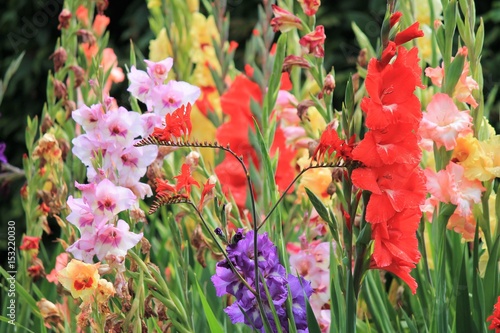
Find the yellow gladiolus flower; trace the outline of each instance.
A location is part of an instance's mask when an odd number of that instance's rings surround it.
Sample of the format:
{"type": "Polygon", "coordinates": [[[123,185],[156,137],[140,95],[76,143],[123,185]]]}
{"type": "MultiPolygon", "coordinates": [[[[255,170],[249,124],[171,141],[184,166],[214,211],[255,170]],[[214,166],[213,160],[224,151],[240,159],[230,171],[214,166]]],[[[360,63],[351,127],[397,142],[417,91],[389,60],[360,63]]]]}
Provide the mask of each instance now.
{"type": "Polygon", "coordinates": [[[149,50],[149,60],[156,62],[166,59],[168,57],[172,57],[173,55],[172,47],[167,35],[165,28],[162,28],[156,39],[150,41],[149,50]]]}
{"type": "Polygon", "coordinates": [[[470,134],[466,136],[457,138],[457,145],[453,153],[452,158],[457,160],[459,164],[463,166],[465,170],[464,176],[471,180],[487,181],[500,176],[500,136],[498,135],[492,137],[486,141],[479,141],[470,134]]]}
{"type": "Polygon", "coordinates": [[[84,300],[93,295],[98,285],[100,276],[98,272],[99,264],[88,264],[78,260],[72,259],[65,268],[58,272],[58,280],[64,288],[70,291],[73,298],[80,298],[84,300]]]}

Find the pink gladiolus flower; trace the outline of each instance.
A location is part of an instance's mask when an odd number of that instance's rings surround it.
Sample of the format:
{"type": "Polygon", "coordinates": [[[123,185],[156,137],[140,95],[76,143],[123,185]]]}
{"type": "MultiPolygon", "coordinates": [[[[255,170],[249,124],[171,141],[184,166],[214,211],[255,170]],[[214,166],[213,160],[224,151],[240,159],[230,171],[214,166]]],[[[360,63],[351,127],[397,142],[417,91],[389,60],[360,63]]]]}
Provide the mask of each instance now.
{"type": "MultiPolygon", "coordinates": [[[[469,75],[470,71],[470,66],[466,60],[459,80],[454,88],[453,97],[460,101],[468,104],[475,108],[479,105],[478,104],[472,95],[472,90],[478,89],[479,87],[478,83],[469,75]]],[[[429,67],[425,69],[425,73],[431,80],[434,85],[441,87],[444,75],[445,75],[442,64],[441,67],[435,68],[431,68],[429,67]]],[[[468,52],[466,47],[463,47],[457,51],[457,56],[461,56],[466,57],[468,52]]]]}
{"type": "Polygon", "coordinates": [[[104,72],[107,73],[111,68],[111,71],[107,81],[106,82],[103,91],[105,94],[109,94],[110,89],[112,83],[118,83],[123,81],[125,77],[122,69],[118,65],[117,57],[113,49],[109,48],[105,48],[103,51],[101,64],[104,68],[104,72]]]}
{"type": "Polygon", "coordinates": [[[319,57],[324,57],[324,44],[326,37],[324,32],[324,28],[322,25],[318,25],[315,30],[315,31],[308,34],[302,37],[299,41],[299,43],[307,54],[312,54],[316,57],[321,58],[319,57]]]}
{"type": "Polygon", "coordinates": [[[46,278],[49,282],[57,284],[58,280],[57,276],[58,272],[65,268],[69,260],[69,256],[68,253],[64,252],[59,254],[56,258],[56,262],[55,267],[46,277],[46,278]]]}
{"type": "Polygon", "coordinates": [[[320,0],[298,0],[299,4],[300,3],[303,10],[306,15],[311,16],[315,15],[318,10],[319,6],[320,6],[321,2],[320,0]]]}
{"type": "Polygon", "coordinates": [[[473,203],[479,203],[481,199],[481,192],[486,191],[479,180],[471,181],[464,177],[464,168],[456,163],[450,162],[447,166],[445,170],[441,170],[436,173],[428,168],[424,172],[427,179],[426,185],[429,192],[437,199],[442,202],[457,205],[457,211],[460,216],[465,217],[469,216],[472,212],[472,207],[473,203]]]}
{"type": "Polygon", "coordinates": [[[200,95],[202,91],[197,87],[186,82],[173,80],[164,85],[156,86],[153,90],[151,96],[153,100],[154,109],[155,113],[163,117],[168,113],[171,113],[183,105],[187,105],[189,103],[193,105],[200,95]]]}
{"type": "Polygon", "coordinates": [[[158,62],[153,62],[149,60],[144,60],[147,65],[147,72],[154,81],[156,85],[164,84],[163,83],[167,77],[169,72],[173,65],[173,58],[170,57],[158,62]]]}
{"type": "Polygon", "coordinates": [[[95,251],[99,260],[103,260],[106,256],[111,254],[117,256],[125,256],[128,250],[137,244],[141,239],[143,235],[142,233],[136,234],[129,231],[130,227],[124,220],[118,220],[116,227],[112,225],[106,225],[97,232],[95,246],[95,251]]]}
{"type": "Polygon", "coordinates": [[[132,145],[134,139],[142,134],[142,126],[136,126],[140,121],[140,115],[135,112],[130,112],[121,106],[118,110],[113,110],[107,113],[101,128],[102,140],[109,141],[120,144],[122,146],[128,146],[132,145]]]}
{"type": "Polygon", "coordinates": [[[127,76],[130,81],[130,85],[128,89],[132,96],[143,102],[147,105],[149,111],[152,109],[152,103],[149,97],[152,89],[155,85],[154,80],[145,72],[141,70],[137,70],[135,66],[132,66],[130,72],[127,76]]]}
{"type": "Polygon", "coordinates": [[[101,104],[95,104],[90,107],[84,105],[72,112],[72,117],[77,123],[81,125],[86,132],[90,132],[96,129],[97,125],[104,115],[103,109],[101,104]]]}
{"type": "Polygon", "coordinates": [[[302,25],[300,19],[294,15],[290,12],[278,6],[273,4],[272,6],[273,12],[275,17],[271,21],[271,25],[274,32],[280,31],[283,33],[287,32],[293,29],[293,28],[302,29],[302,25]]]}
{"type": "Polygon", "coordinates": [[[430,139],[434,141],[438,147],[445,146],[446,150],[452,150],[456,145],[456,138],[460,136],[464,136],[472,132],[472,118],[467,111],[459,111],[451,98],[445,94],[439,93],[434,95],[432,100],[427,107],[427,112],[423,112],[423,117],[420,124],[419,133],[423,139],[430,139]]]}
{"type": "Polygon", "coordinates": [[[90,203],[91,206],[94,210],[95,214],[102,215],[111,218],[120,212],[128,209],[134,205],[136,201],[136,197],[130,189],[115,185],[109,179],[105,179],[95,186],[95,200],[90,203]]]}

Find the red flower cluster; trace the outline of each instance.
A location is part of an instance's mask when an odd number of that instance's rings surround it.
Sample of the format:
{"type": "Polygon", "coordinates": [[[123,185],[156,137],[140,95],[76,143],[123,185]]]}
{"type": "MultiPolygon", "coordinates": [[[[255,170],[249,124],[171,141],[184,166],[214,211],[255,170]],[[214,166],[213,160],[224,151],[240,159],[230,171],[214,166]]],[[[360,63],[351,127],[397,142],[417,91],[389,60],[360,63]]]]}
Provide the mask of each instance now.
{"type": "Polygon", "coordinates": [[[487,328],[490,330],[495,330],[495,333],[500,333],[500,297],[498,297],[497,302],[494,306],[494,307],[492,315],[487,318],[488,319],[486,320],[491,322],[489,327],[487,328]]]}
{"type": "Polygon", "coordinates": [[[192,126],[190,117],[191,111],[191,104],[188,102],[187,106],[183,105],[170,114],[166,114],[165,119],[166,126],[163,128],[155,128],[152,136],[160,140],[164,141],[168,141],[172,139],[172,137],[177,138],[188,137],[192,130],[192,126]]]}
{"type": "Polygon", "coordinates": [[[331,124],[327,126],[327,127],[322,134],[318,145],[313,153],[313,158],[319,161],[323,160],[326,154],[331,155],[336,152],[335,158],[339,158],[343,160],[346,164],[352,160],[352,150],[354,146],[355,136],[353,135],[348,141],[340,139],[336,130],[334,126],[331,124]]]}
{"type": "Polygon", "coordinates": [[[372,192],[366,210],[366,220],[372,225],[372,238],[374,242],[374,250],[371,260],[371,268],[384,270],[394,273],[408,284],[414,294],[418,285],[409,274],[420,258],[416,233],[421,216],[420,206],[425,200],[425,183],[423,173],[419,165],[421,154],[416,133],[422,116],[419,99],[414,95],[415,87],[422,87],[416,47],[408,51],[403,46],[396,46],[421,33],[415,32],[416,26],[412,25],[408,33],[398,34],[395,42],[389,42],[380,60],[372,59],[368,66],[368,72],[365,84],[369,96],[363,99],[360,106],[366,114],[366,125],[369,129],[364,138],[352,151],[353,158],[363,164],[362,168],[355,169],[352,173],[352,183],[360,188],[372,192]],[[395,55],[395,62],[389,63],[395,55]]]}
{"type": "MultiPolygon", "coordinates": [[[[251,109],[251,103],[262,104],[262,92],[257,84],[244,75],[239,75],[235,79],[228,91],[221,96],[221,104],[223,112],[231,117],[229,121],[218,127],[216,134],[217,141],[224,146],[228,145],[239,156],[243,156],[243,161],[248,168],[251,162],[257,169],[259,165],[259,158],[250,141],[249,134],[254,131],[253,115],[251,109]]],[[[247,185],[245,172],[234,157],[226,155],[224,161],[215,168],[215,172],[222,185],[222,189],[225,194],[231,193],[236,203],[240,208],[245,206],[247,194],[247,185]]],[[[279,156],[276,176],[275,177],[278,187],[282,190],[290,183],[296,173],[290,162],[295,158],[295,151],[286,146],[285,137],[282,129],[278,127],[276,130],[274,140],[270,150],[271,156],[279,150],[279,156]]]]}
{"type": "Polygon", "coordinates": [[[191,190],[191,185],[196,185],[194,186],[200,187],[198,182],[192,177],[190,166],[187,164],[183,164],[179,175],[174,177],[178,180],[176,186],[168,184],[168,180],[164,180],[160,178],[156,178],[156,188],[157,196],[161,196],[168,195],[166,196],[175,195],[181,195],[186,198],[188,198],[190,194],[191,190]],[[185,193],[180,193],[183,191],[185,193]]]}

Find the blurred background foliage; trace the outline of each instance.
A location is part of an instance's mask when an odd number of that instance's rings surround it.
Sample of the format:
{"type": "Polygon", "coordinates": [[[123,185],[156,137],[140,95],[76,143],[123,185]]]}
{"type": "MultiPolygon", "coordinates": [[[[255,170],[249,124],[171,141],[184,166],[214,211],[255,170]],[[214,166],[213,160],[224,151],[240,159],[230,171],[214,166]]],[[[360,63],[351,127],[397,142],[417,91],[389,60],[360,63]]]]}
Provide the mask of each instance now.
{"type": "MultiPolygon", "coordinates": [[[[27,116],[40,115],[46,98],[46,84],[48,71],[53,69],[53,64],[49,57],[53,52],[59,35],[57,14],[61,11],[63,0],[2,0],[0,6],[0,77],[4,74],[11,61],[23,51],[26,53],[21,65],[11,81],[0,109],[0,142],[6,142],[7,146],[5,154],[12,165],[22,167],[22,156],[26,150],[24,142],[26,121],[27,116]]],[[[335,108],[340,109],[344,94],[345,83],[349,75],[355,71],[355,65],[359,50],[350,23],[355,22],[375,46],[385,10],[385,0],[366,0],[332,1],[324,0],[318,15],[318,22],[326,27],[325,60],[326,69],[335,66],[337,86],[334,96],[335,108]]],[[[119,1],[111,0],[105,14],[111,18],[110,31],[110,45],[119,57],[119,65],[123,68],[128,61],[130,45],[129,40],[133,40],[136,47],[147,57],[149,41],[154,37],[148,25],[148,11],[144,0],[119,1]]],[[[482,61],[485,78],[485,97],[496,85],[500,85],[500,31],[500,0],[486,1],[476,1],[477,14],[485,19],[486,35],[482,61]]],[[[257,19],[257,6],[260,0],[227,0],[231,23],[229,39],[237,41],[240,46],[236,55],[236,64],[239,69],[243,68],[243,49],[245,41],[251,34],[257,19]]],[[[23,214],[19,191],[25,181],[19,180],[9,184],[0,184],[0,213],[2,226],[9,220],[18,221],[19,229],[23,223],[23,214]]],[[[117,99],[119,105],[128,106],[127,81],[113,87],[111,95],[117,99]]],[[[500,101],[498,96],[490,114],[491,122],[500,133],[499,117],[500,101]]],[[[18,238],[22,235],[23,230],[17,230],[18,238]]]]}

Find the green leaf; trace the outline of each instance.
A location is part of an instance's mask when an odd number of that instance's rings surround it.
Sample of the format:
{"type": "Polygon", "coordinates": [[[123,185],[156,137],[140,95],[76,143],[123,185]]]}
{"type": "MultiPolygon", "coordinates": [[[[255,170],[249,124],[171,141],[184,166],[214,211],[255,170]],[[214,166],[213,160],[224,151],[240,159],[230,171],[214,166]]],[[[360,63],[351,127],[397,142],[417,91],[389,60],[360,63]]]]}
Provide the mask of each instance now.
{"type": "Polygon", "coordinates": [[[212,309],[208,303],[206,298],[197,280],[196,283],[200,299],[202,303],[202,304],[209,327],[211,333],[223,333],[223,331],[222,327],[218,321],[217,320],[212,310],[212,309]]]}
{"type": "Polygon", "coordinates": [[[355,35],[358,43],[361,49],[365,48],[367,51],[367,59],[370,59],[377,56],[368,38],[356,24],[356,23],[352,22],[352,28],[355,35]]]}
{"type": "Polygon", "coordinates": [[[464,254],[465,246],[463,251],[462,249],[462,256],[461,267],[457,286],[455,292],[457,296],[456,303],[456,311],[455,324],[457,333],[461,333],[476,332],[478,329],[472,327],[473,321],[470,320],[471,313],[471,309],[469,301],[469,290],[467,282],[466,269],[466,257],[464,254]]]}
{"type": "Polygon", "coordinates": [[[465,61],[465,55],[457,55],[453,60],[445,74],[444,85],[444,92],[450,96],[452,96],[454,90],[456,85],[459,80],[463,70],[465,61]]]}
{"type": "Polygon", "coordinates": [[[326,207],[318,197],[311,191],[307,188],[305,188],[307,194],[313,206],[316,210],[321,218],[325,221],[330,224],[331,223],[327,208],[326,207]]]}
{"type": "MultiPolygon", "coordinates": [[[[283,33],[279,38],[277,43],[276,54],[274,59],[273,70],[269,82],[268,86],[268,90],[264,98],[263,109],[263,122],[264,126],[268,119],[270,114],[273,109],[276,102],[280,86],[283,62],[285,57],[287,36],[283,33]]],[[[267,132],[265,126],[264,128],[264,132],[267,132]]]]}
{"type": "Polygon", "coordinates": [[[321,330],[315,316],[311,306],[307,298],[305,298],[307,303],[306,305],[307,307],[307,320],[309,333],[321,333],[321,330]]]}
{"type": "Polygon", "coordinates": [[[499,279],[499,272],[498,267],[500,244],[500,235],[495,241],[493,246],[489,251],[489,257],[484,277],[484,283],[485,307],[486,311],[492,310],[499,292],[499,287],[498,283],[499,279]]]}

